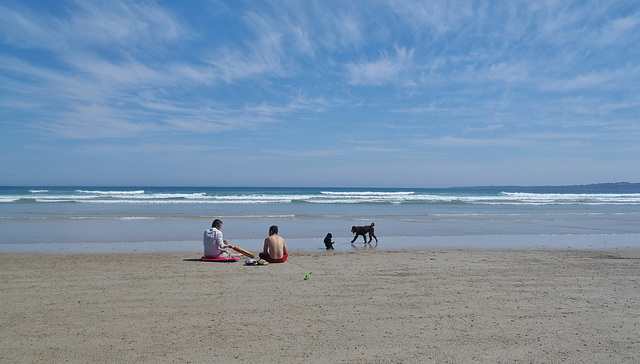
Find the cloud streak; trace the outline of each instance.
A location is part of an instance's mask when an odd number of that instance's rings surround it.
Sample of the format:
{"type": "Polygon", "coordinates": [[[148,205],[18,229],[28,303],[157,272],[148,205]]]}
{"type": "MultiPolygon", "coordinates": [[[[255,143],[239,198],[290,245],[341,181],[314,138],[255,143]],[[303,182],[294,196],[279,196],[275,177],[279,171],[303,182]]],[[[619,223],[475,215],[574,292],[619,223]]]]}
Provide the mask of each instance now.
{"type": "Polygon", "coordinates": [[[371,85],[378,86],[391,83],[395,84],[400,81],[404,84],[413,82],[401,80],[403,72],[413,69],[413,51],[402,48],[395,47],[395,53],[391,55],[384,53],[377,59],[373,61],[369,61],[361,63],[351,63],[346,65],[348,83],[355,85],[371,85]]]}

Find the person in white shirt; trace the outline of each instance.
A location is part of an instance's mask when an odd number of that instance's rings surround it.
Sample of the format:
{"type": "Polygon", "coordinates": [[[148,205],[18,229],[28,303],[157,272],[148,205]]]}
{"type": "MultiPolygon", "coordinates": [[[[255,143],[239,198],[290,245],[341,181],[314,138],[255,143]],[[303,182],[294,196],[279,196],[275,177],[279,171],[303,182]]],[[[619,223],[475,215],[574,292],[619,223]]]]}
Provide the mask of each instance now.
{"type": "Polygon", "coordinates": [[[240,257],[242,254],[235,253],[231,253],[223,249],[226,248],[233,248],[233,246],[228,244],[226,240],[224,240],[221,230],[222,224],[222,220],[216,219],[212,222],[212,227],[204,231],[203,243],[204,245],[204,254],[206,258],[221,258],[240,257]]]}

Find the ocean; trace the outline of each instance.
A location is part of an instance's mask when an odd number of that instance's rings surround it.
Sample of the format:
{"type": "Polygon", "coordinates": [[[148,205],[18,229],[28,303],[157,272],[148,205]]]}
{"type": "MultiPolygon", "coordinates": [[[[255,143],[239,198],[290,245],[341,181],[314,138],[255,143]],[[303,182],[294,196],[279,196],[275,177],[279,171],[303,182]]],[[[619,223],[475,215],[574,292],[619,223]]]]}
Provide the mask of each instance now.
{"type": "Polygon", "coordinates": [[[623,249],[640,247],[640,183],[611,183],[576,186],[502,186],[447,188],[288,188],[215,187],[0,187],[0,252],[93,253],[118,252],[202,252],[202,233],[216,217],[222,220],[224,237],[231,243],[249,250],[260,251],[270,225],[277,224],[291,251],[324,250],[323,238],[329,231],[333,234],[336,250],[378,249],[385,250],[431,248],[490,249],[556,248],[569,249],[623,249]],[[373,221],[379,242],[364,245],[361,237],[352,244],[351,225],[370,225],[373,221]]]}

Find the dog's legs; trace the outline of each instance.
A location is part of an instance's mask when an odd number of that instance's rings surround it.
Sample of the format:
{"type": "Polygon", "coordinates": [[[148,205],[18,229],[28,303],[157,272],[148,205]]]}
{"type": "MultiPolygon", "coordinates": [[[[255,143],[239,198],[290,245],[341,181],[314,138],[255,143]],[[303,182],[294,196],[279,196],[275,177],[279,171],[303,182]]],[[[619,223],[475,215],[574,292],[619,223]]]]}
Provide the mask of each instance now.
{"type": "Polygon", "coordinates": [[[352,245],[357,238],[358,238],[358,234],[356,234],[351,242],[352,245]]]}
{"type": "Polygon", "coordinates": [[[366,233],[362,234],[363,238],[363,240],[364,244],[368,243],[366,237],[366,233]]]}
{"type": "Polygon", "coordinates": [[[371,237],[372,235],[374,239],[375,238],[376,243],[378,243],[378,239],[377,238],[373,232],[370,232],[370,240],[371,242],[371,237]]]}

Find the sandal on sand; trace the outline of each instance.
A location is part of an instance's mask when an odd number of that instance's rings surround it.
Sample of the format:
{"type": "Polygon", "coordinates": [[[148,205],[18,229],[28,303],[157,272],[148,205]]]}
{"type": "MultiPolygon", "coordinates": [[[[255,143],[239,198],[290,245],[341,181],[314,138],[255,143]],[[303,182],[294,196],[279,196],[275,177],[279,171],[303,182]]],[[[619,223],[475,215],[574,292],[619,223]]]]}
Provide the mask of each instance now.
{"type": "Polygon", "coordinates": [[[261,259],[256,263],[259,265],[268,265],[269,263],[269,262],[263,259],[261,259]]]}

